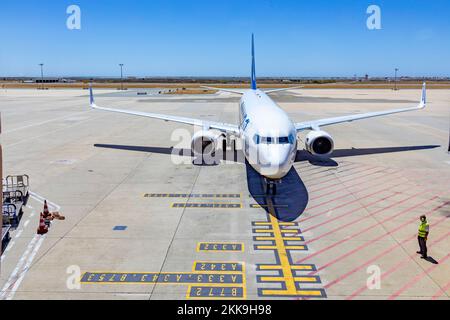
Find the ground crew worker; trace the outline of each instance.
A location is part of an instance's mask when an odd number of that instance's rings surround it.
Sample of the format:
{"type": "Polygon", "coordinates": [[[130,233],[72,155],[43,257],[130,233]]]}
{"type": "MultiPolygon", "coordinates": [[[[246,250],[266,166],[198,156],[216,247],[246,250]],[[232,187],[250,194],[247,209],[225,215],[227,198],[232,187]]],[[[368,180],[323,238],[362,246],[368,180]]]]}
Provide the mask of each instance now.
{"type": "Polygon", "coordinates": [[[420,216],[420,223],[418,231],[418,239],[420,250],[421,251],[417,251],[417,253],[422,255],[421,258],[423,259],[427,259],[427,246],[426,244],[429,232],[429,225],[428,223],[425,215],[420,216]]]}

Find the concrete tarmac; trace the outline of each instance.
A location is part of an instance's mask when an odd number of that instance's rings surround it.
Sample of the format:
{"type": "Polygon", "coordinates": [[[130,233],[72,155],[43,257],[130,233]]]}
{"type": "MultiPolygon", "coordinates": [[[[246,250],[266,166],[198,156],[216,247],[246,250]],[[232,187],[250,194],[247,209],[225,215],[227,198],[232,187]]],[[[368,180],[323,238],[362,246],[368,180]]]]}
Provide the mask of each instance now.
{"type": "MultiPolygon", "coordinates": [[[[299,145],[298,161],[276,197],[261,195],[261,181],[245,163],[230,160],[214,166],[195,166],[189,157],[171,156],[171,147],[188,149],[190,141],[177,139],[194,131],[189,126],[89,109],[87,92],[82,90],[7,90],[0,91],[4,175],[29,174],[33,194],[1,260],[0,299],[392,299],[450,299],[450,248],[449,244],[450,188],[449,122],[450,90],[429,90],[427,110],[338,125],[325,128],[335,139],[336,149],[331,160],[325,161],[308,156],[299,145]],[[54,221],[45,236],[36,236],[36,230],[44,197],[52,203],[51,210],[58,210],[67,218],[63,221],[54,221]],[[425,213],[430,221],[429,260],[423,260],[416,254],[418,217],[425,213]]],[[[272,95],[296,121],[416,105],[420,97],[419,90],[321,90],[297,90],[272,95]]],[[[238,123],[238,97],[230,94],[188,96],[158,95],[152,91],[146,96],[109,90],[96,90],[98,105],[238,123]]]]}

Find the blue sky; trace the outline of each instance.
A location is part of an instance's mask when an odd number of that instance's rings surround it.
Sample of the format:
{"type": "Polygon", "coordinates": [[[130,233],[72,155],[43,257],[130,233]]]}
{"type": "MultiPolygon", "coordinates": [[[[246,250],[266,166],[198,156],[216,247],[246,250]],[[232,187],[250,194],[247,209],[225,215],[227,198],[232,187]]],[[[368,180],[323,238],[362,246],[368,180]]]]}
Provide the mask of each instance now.
{"type": "Polygon", "coordinates": [[[450,0],[313,0],[192,0],[188,1],[174,0],[121,1],[105,0],[36,0],[32,1],[2,0],[0,4],[0,76],[38,76],[40,62],[45,63],[45,74],[51,76],[118,76],[119,70],[118,63],[125,63],[125,76],[246,76],[250,74],[250,33],[255,32],[257,76],[341,76],[364,75],[379,76],[392,75],[394,67],[399,67],[401,75],[424,76],[450,76],[450,0]],[[382,29],[370,31],[366,26],[366,8],[373,3],[381,8],[382,29]],[[77,4],[81,9],[81,30],[70,30],[66,28],[67,6],[77,4]]]}

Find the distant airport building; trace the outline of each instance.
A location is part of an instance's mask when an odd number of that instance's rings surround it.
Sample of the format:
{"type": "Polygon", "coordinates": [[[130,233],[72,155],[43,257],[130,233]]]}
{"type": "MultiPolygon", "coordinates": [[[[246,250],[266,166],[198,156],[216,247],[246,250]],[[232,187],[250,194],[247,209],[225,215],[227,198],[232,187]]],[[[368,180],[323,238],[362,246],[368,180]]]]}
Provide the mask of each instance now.
{"type": "Polygon", "coordinates": [[[41,79],[42,78],[37,78],[29,80],[25,80],[22,82],[27,83],[71,83],[76,81],[71,79],[57,78],[53,78],[48,77],[41,79]]]}

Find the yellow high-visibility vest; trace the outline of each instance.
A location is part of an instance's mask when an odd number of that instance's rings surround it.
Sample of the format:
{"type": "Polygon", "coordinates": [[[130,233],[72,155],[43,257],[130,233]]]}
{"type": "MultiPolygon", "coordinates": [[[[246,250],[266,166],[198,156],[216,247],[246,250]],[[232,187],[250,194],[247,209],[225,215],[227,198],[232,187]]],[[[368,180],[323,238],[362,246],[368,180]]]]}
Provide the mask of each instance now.
{"type": "Polygon", "coordinates": [[[418,236],[424,238],[426,237],[426,235],[429,231],[429,224],[426,222],[422,222],[419,226],[418,232],[418,236]]]}

